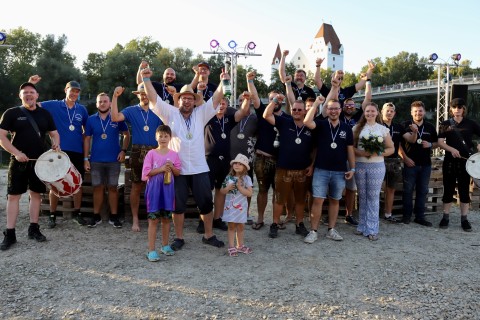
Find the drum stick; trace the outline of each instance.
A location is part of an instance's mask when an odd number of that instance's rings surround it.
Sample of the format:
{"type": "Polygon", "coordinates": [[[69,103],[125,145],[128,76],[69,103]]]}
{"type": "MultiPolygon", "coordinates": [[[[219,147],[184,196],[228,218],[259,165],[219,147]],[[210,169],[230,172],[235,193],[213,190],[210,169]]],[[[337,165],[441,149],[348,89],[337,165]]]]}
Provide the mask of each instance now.
{"type": "Polygon", "coordinates": [[[471,163],[475,163],[475,160],[469,160],[469,158],[462,157],[460,158],[473,162],[471,163]]]}
{"type": "Polygon", "coordinates": [[[45,161],[52,162],[55,160],[51,159],[39,159],[41,160],[37,159],[30,159],[27,161],[45,161]]]}

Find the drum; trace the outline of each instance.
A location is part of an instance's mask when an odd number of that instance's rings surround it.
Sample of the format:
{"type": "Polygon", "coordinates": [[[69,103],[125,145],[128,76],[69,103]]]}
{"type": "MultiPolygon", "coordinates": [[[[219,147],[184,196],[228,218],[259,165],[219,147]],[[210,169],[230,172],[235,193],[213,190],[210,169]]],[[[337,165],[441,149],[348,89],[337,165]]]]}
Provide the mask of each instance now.
{"type": "Polygon", "coordinates": [[[472,178],[477,187],[480,187],[480,152],[472,155],[467,159],[466,164],[466,170],[468,173],[472,178]]]}
{"type": "Polygon", "coordinates": [[[57,197],[68,197],[78,192],[82,184],[82,179],[81,175],[71,162],[67,154],[60,151],[49,150],[41,155],[37,160],[34,168],[37,176],[57,197]]]}

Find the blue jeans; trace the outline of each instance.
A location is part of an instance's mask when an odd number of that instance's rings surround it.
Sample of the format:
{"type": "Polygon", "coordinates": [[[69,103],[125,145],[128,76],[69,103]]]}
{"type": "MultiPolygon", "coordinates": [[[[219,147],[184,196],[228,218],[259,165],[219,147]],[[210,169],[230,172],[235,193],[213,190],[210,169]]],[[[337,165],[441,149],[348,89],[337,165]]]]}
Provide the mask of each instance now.
{"type": "Polygon", "coordinates": [[[426,198],[427,198],[429,181],[431,172],[431,165],[419,166],[409,167],[405,166],[403,170],[403,219],[410,219],[413,211],[417,219],[424,219],[426,198]],[[413,190],[416,189],[416,195],[415,204],[413,208],[413,190]]]}

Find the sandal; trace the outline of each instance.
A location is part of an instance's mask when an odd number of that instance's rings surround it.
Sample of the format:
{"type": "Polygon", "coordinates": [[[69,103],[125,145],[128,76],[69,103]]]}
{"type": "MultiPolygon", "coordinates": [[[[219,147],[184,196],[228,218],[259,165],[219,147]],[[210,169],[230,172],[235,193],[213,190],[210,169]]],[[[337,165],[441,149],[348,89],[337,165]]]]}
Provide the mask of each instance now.
{"type": "Polygon", "coordinates": [[[147,259],[151,262],[155,262],[160,260],[160,257],[156,251],[151,251],[147,253],[147,259]]]}
{"type": "Polygon", "coordinates": [[[256,222],[258,223],[254,223],[252,226],[252,229],[257,230],[259,230],[264,227],[264,222],[256,222]]]}
{"type": "Polygon", "coordinates": [[[253,252],[254,251],[250,248],[244,245],[237,247],[236,248],[237,252],[239,252],[245,254],[249,254],[253,252]]]}
{"type": "Polygon", "coordinates": [[[237,257],[238,255],[237,249],[235,247],[232,247],[228,248],[228,253],[230,257],[237,257]]]}
{"type": "Polygon", "coordinates": [[[174,250],[169,246],[171,245],[166,245],[161,248],[161,253],[166,255],[167,256],[173,256],[175,254],[174,250]]]}
{"type": "Polygon", "coordinates": [[[377,235],[371,234],[369,236],[368,234],[368,239],[372,241],[377,241],[379,239],[377,235]]]}
{"type": "Polygon", "coordinates": [[[281,222],[277,224],[279,230],[283,230],[286,229],[286,223],[288,222],[281,222]]]}

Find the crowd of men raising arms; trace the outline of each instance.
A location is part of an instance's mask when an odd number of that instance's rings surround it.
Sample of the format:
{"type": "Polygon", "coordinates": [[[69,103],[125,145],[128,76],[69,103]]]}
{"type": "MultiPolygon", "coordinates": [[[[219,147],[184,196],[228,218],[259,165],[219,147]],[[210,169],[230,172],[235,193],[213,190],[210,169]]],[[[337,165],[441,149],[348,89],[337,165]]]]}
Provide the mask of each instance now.
{"type": "MultiPolygon", "coordinates": [[[[342,87],[343,71],[335,71],[328,87],[320,77],[321,58],[316,61],[315,83],[320,95],[306,84],[306,71],[298,69],[293,76],[285,74],[285,59],[289,53],[284,50],[279,67],[280,80],[285,84],[285,92],[273,91],[268,94],[268,105],[263,104],[255,88],[255,72],[247,72],[247,90],[238,97],[238,109],[228,107],[230,101],[224,96],[222,81],[217,85],[209,79],[210,65],[203,61],[193,68],[195,75],[191,83],[183,85],[176,83],[175,71],[171,68],[164,70],[162,82],[151,81],[153,74],[146,61],[141,62],[136,76],[138,104],[119,110],[118,98],[123,92],[123,87],[116,87],[111,100],[107,93],[99,93],[96,101],[97,113],[89,116],[85,107],[77,101],[82,87],[77,81],[69,81],[65,88],[65,99],[39,102],[37,87],[42,78],[36,74],[20,86],[18,95],[23,105],[6,110],[0,119],[0,144],[11,156],[8,174],[7,226],[0,249],[5,250],[16,242],[15,228],[21,195],[29,189],[30,238],[41,242],[46,240],[38,225],[42,193],[48,190],[34,172],[35,161],[46,149],[45,136],[49,135],[52,149],[65,152],[81,175],[91,172],[94,195],[93,216],[87,217],[81,213],[82,191],[74,195],[74,220],[83,226],[94,227],[102,222],[100,212],[105,187],[107,187],[110,209],[109,223],[119,229],[123,225],[117,215],[119,164],[125,160],[131,140],[130,161],[132,186],[130,197],[133,232],[140,231],[139,206],[145,178],[142,172],[146,155],[161,144],[157,130],[161,125],[168,126],[167,133],[171,133],[168,148],[178,153],[180,164],[159,171],[176,173],[174,192],[175,208],[171,210],[175,237],[164,253],[169,254],[181,249],[185,242],[183,232],[187,198],[190,189],[201,214],[197,231],[203,235],[202,242],[221,248],[225,244],[214,235],[213,229],[226,230],[231,226],[222,220],[225,204],[225,180],[233,163],[244,163],[251,181],[255,177],[258,185],[256,211],[250,208],[251,193],[248,193],[247,223],[256,231],[264,228],[269,189],[273,188],[272,207],[273,217],[268,232],[269,238],[276,238],[289,220],[295,221],[295,233],[300,235],[306,244],[317,241],[324,201],[328,199],[327,238],[337,241],[344,240],[335,228],[338,218],[340,200],[344,197],[346,210],[345,222],[355,227],[354,233],[374,241],[378,240],[380,213],[380,192],[385,179],[385,222],[409,224],[414,214],[414,222],[427,227],[433,224],[425,218],[425,204],[430,176],[432,149],[439,147],[446,151],[443,166],[443,215],[438,227],[447,229],[456,182],[460,198],[461,226],[465,231],[473,230],[468,220],[470,177],[465,169],[466,159],[475,152],[472,135],[480,136],[480,125],[466,117],[466,102],[459,98],[451,100],[449,110],[451,118],[440,125],[439,133],[425,118],[425,105],[420,101],[411,102],[411,119],[400,124],[394,121],[396,105],[386,102],[381,108],[371,100],[371,77],[375,67],[370,61],[366,72],[354,86],[342,87]],[[403,182],[403,216],[401,221],[392,216],[394,194],[399,182],[403,182]],[[383,146],[378,152],[367,151],[362,141],[374,136],[383,146]],[[365,99],[358,108],[351,96],[365,87],[365,99]],[[356,194],[358,197],[358,220],[353,215],[356,194]],[[305,226],[305,211],[310,213],[310,227],[305,226]],[[245,156],[248,162],[236,161],[238,154],[245,156]],[[253,211],[258,214],[253,222],[253,211]]],[[[58,197],[50,191],[50,212],[48,228],[56,228],[58,197]]],[[[222,72],[220,80],[229,79],[229,74],[222,72]]]]}

